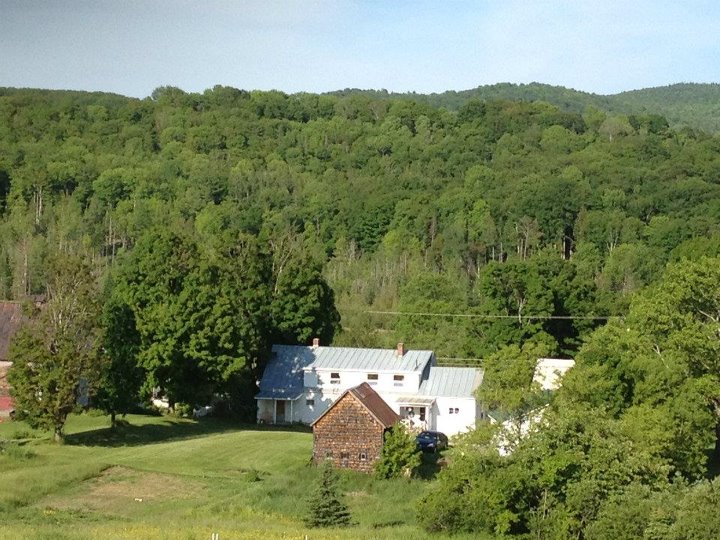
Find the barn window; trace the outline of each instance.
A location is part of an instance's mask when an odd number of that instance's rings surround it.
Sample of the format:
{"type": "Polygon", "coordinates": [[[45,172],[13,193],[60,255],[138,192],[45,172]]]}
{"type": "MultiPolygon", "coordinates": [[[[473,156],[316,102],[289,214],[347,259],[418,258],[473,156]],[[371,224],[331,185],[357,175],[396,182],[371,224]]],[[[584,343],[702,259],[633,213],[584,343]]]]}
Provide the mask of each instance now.
{"type": "Polygon", "coordinates": [[[394,386],[403,386],[404,376],[405,375],[399,375],[397,374],[393,376],[394,384],[394,386]]]}
{"type": "Polygon", "coordinates": [[[370,385],[374,385],[377,384],[378,378],[378,374],[376,373],[368,373],[367,376],[367,380],[371,382],[369,382],[370,385]]]}
{"type": "Polygon", "coordinates": [[[367,452],[364,451],[359,453],[359,457],[360,461],[367,461],[367,452]]]}
{"type": "Polygon", "coordinates": [[[315,402],[313,398],[310,398],[306,399],[306,406],[314,406],[315,402]]]}
{"type": "Polygon", "coordinates": [[[455,414],[459,414],[459,408],[454,408],[454,412],[455,414]]]}
{"type": "Polygon", "coordinates": [[[340,382],[340,374],[336,372],[332,372],[330,375],[330,383],[333,384],[339,384],[340,382]]]}
{"type": "Polygon", "coordinates": [[[451,407],[449,409],[449,414],[453,414],[454,409],[451,407]]]}
{"type": "Polygon", "coordinates": [[[349,459],[349,452],[341,452],[341,456],[340,454],[341,459],[349,459]]]}

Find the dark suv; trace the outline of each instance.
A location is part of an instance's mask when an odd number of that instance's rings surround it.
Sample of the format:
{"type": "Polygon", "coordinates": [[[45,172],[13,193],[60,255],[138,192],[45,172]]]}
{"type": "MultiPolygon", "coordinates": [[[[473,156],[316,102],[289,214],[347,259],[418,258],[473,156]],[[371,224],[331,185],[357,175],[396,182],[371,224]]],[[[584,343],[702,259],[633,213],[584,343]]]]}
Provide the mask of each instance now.
{"type": "Polygon", "coordinates": [[[418,449],[424,452],[435,452],[449,448],[448,447],[448,437],[443,433],[435,431],[422,431],[416,438],[416,442],[418,449]]]}

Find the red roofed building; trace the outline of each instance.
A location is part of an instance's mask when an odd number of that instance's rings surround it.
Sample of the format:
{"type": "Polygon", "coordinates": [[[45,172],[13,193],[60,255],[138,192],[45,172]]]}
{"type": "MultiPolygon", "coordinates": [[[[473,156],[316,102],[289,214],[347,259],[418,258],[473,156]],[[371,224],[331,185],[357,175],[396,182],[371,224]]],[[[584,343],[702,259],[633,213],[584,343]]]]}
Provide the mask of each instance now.
{"type": "Polygon", "coordinates": [[[21,304],[14,302],[0,302],[0,422],[9,418],[10,412],[14,410],[14,403],[10,395],[10,389],[7,380],[7,373],[12,363],[7,361],[10,344],[12,338],[20,327],[22,322],[22,315],[21,304]]]}
{"type": "Polygon", "coordinates": [[[7,381],[7,372],[12,363],[5,361],[0,361],[0,422],[7,420],[14,409],[14,402],[9,393],[9,385],[7,381]]]}
{"type": "Polygon", "coordinates": [[[346,391],[312,424],[314,440],[313,449],[313,461],[317,464],[330,460],[335,467],[349,468],[368,473],[373,472],[375,463],[381,456],[385,432],[400,420],[400,416],[365,382],[346,391]]]}
{"type": "Polygon", "coordinates": [[[0,422],[2,422],[5,418],[9,417],[10,413],[14,410],[14,402],[12,397],[6,396],[0,396],[0,422]]]}

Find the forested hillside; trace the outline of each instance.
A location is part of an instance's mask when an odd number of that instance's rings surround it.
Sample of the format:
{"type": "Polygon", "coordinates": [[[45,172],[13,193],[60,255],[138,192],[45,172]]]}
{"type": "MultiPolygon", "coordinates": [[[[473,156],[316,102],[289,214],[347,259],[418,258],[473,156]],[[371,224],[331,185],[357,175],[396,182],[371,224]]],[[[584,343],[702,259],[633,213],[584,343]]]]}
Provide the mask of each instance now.
{"type": "MultiPolygon", "coordinates": [[[[332,288],[343,322],[336,343],[370,346],[390,345],[402,339],[412,348],[429,347],[444,357],[476,358],[531,337],[546,342],[553,354],[572,354],[587,331],[627,311],[629,294],[656,280],[669,260],[718,251],[720,244],[720,138],[671,129],[660,115],[614,116],[591,109],[583,114],[566,112],[547,104],[472,100],[455,113],[404,100],[249,92],[219,86],[197,95],[169,87],[156,90],[151,99],[137,100],[114,95],[6,89],[0,96],[0,199],[2,203],[0,293],[10,300],[45,292],[47,257],[56,251],[82,251],[105,269],[131,265],[140,252],[156,253],[158,238],[195,254],[192,261],[232,266],[235,242],[266,259],[271,291],[302,327],[301,300],[280,294],[281,288],[328,299],[327,293],[315,293],[313,271],[321,272],[332,288]]],[[[293,340],[298,335],[276,329],[276,337],[293,340]]]]}
{"type": "Polygon", "coordinates": [[[660,87],[624,92],[612,95],[599,95],[557,86],[538,83],[521,84],[501,83],[462,91],[451,91],[429,94],[405,93],[389,93],[385,91],[370,91],[350,89],[331,93],[338,96],[363,95],[374,98],[407,99],[451,110],[457,110],[471,100],[504,100],[529,102],[542,101],[555,105],[565,111],[581,113],[592,107],[608,113],[619,114],[659,114],[665,116],[672,127],[698,129],[711,133],[720,132],[720,84],[683,83],[660,87]]]}
{"type": "Polygon", "coordinates": [[[427,530],[538,538],[689,538],[713,538],[717,529],[717,481],[708,480],[720,461],[719,284],[720,252],[720,137],[673,127],[660,114],[607,114],[594,106],[573,112],[545,103],[471,99],[454,111],[408,100],[350,93],[346,96],[249,92],[220,86],[196,95],[165,86],[143,101],[105,94],[19,90],[0,91],[0,295],[12,301],[44,296],[44,309],[26,312],[32,320],[15,339],[10,376],[21,415],[61,437],[66,417],[75,406],[82,379],[95,404],[115,417],[158,388],[171,404],[202,404],[220,396],[232,412],[254,419],[255,382],[272,343],[306,343],[315,335],[325,343],[434,349],[445,362],[484,362],[485,378],[478,397],[485,408],[515,423],[514,435],[501,435],[510,453],[498,454],[498,429],[485,422],[458,444],[451,464],[421,499],[417,521],[427,530]],[[555,397],[540,392],[530,383],[538,356],[574,355],[578,362],[555,397]],[[539,429],[522,428],[530,418],[539,429]]]}
{"type": "Polygon", "coordinates": [[[605,111],[611,111],[613,107],[612,102],[612,96],[603,96],[558,86],[539,83],[520,84],[506,83],[498,83],[461,91],[451,90],[439,93],[421,94],[413,92],[403,93],[390,92],[383,90],[372,90],[346,89],[329,93],[341,97],[346,97],[352,95],[363,95],[376,99],[407,99],[440,108],[456,111],[471,100],[495,101],[501,100],[527,102],[542,101],[555,105],[565,111],[581,113],[589,107],[595,107],[605,111]]]}
{"type": "Polygon", "coordinates": [[[717,133],[720,129],[720,84],[695,84],[685,83],[656,88],[651,88],[620,93],[611,98],[623,104],[619,107],[623,112],[640,111],[653,111],[666,116],[671,124],[678,127],[687,127],[704,130],[711,133],[717,133]]]}

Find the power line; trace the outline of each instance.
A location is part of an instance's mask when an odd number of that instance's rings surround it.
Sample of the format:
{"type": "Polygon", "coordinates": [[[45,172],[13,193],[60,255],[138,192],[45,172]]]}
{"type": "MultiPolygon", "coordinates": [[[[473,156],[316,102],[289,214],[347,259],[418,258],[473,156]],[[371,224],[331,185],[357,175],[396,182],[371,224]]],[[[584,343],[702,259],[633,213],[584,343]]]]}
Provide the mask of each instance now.
{"type": "Polygon", "coordinates": [[[523,319],[527,320],[531,319],[546,320],[606,320],[623,318],[617,315],[605,316],[568,316],[546,315],[521,315],[523,316],[511,315],[483,314],[451,313],[415,312],[393,311],[366,310],[350,309],[346,311],[353,311],[370,314],[381,315],[404,315],[415,316],[438,317],[472,318],[491,319],[523,319]]]}
{"type": "Polygon", "coordinates": [[[437,359],[438,365],[448,367],[477,367],[483,365],[483,359],[477,358],[446,357],[439,357],[438,355],[437,359]]]}

